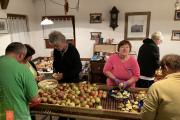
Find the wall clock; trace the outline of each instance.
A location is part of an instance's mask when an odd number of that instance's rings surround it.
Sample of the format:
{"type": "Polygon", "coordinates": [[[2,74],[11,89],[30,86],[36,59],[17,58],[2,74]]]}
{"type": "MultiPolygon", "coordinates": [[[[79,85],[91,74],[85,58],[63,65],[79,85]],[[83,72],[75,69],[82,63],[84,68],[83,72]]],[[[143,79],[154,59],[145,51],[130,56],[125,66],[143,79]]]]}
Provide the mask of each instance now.
{"type": "Polygon", "coordinates": [[[117,26],[118,28],[118,17],[119,11],[115,6],[111,9],[110,14],[110,27],[114,28],[113,29],[114,31],[117,26]]]}

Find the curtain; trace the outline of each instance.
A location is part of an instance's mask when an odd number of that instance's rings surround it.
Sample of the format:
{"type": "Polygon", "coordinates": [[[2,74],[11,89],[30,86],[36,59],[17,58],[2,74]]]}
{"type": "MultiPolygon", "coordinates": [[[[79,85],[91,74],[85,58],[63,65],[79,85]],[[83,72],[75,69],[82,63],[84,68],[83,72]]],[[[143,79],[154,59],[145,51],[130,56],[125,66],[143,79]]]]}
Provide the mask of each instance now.
{"type": "Polygon", "coordinates": [[[72,22],[71,20],[67,20],[53,19],[54,24],[53,25],[49,25],[43,26],[43,33],[44,39],[48,39],[49,37],[48,38],[49,33],[50,33],[54,30],[59,31],[65,35],[66,39],[74,39],[73,31],[72,22]]]}
{"type": "Polygon", "coordinates": [[[14,42],[19,42],[29,44],[30,42],[30,38],[28,30],[27,22],[26,18],[20,17],[8,17],[7,21],[8,23],[9,32],[11,36],[11,41],[14,42]]]}

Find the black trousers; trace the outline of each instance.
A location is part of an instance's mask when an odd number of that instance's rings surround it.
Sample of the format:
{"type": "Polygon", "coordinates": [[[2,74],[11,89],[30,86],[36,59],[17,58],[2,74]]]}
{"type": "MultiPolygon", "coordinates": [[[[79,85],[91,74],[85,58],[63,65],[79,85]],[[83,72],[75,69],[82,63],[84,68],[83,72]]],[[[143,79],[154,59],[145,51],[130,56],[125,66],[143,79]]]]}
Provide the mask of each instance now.
{"type": "Polygon", "coordinates": [[[136,83],[136,87],[143,88],[149,88],[154,82],[154,80],[150,81],[149,80],[139,79],[136,83]]]}
{"type": "Polygon", "coordinates": [[[35,115],[31,115],[31,120],[36,120],[36,119],[35,115]]]}

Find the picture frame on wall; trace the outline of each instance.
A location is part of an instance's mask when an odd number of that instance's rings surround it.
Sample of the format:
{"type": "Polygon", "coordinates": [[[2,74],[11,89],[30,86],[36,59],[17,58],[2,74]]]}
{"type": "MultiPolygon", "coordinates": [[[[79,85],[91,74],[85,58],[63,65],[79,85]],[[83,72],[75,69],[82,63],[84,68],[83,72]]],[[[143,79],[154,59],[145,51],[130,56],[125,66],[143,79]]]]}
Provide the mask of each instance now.
{"type": "Polygon", "coordinates": [[[8,33],[7,19],[5,18],[0,18],[0,34],[4,34],[8,33]]]}
{"type": "Polygon", "coordinates": [[[90,23],[102,23],[102,13],[90,13],[90,23]]]}
{"type": "Polygon", "coordinates": [[[171,40],[180,41],[180,30],[172,30],[172,33],[171,40]]]}
{"type": "Polygon", "coordinates": [[[174,20],[180,20],[180,10],[175,10],[174,20]]]}
{"type": "Polygon", "coordinates": [[[98,38],[98,41],[101,37],[101,32],[93,32],[89,33],[91,34],[91,40],[97,40],[98,38]]]}
{"type": "Polygon", "coordinates": [[[151,12],[129,12],[125,13],[125,28],[124,39],[127,40],[142,40],[148,37],[149,35],[150,24],[151,12]]]}

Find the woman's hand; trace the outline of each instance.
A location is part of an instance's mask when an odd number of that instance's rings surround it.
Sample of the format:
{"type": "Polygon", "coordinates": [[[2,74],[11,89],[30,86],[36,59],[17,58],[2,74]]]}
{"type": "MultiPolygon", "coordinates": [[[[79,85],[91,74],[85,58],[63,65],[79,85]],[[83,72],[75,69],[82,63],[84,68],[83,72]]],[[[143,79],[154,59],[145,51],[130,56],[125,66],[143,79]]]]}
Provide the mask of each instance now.
{"type": "Polygon", "coordinates": [[[120,82],[120,80],[118,79],[114,79],[114,82],[116,86],[119,86],[120,82]]]}
{"type": "Polygon", "coordinates": [[[121,82],[119,85],[120,88],[125,89],[127,88],[129,84],[128,81],[124,81],[126,82],[121,82]]]}

